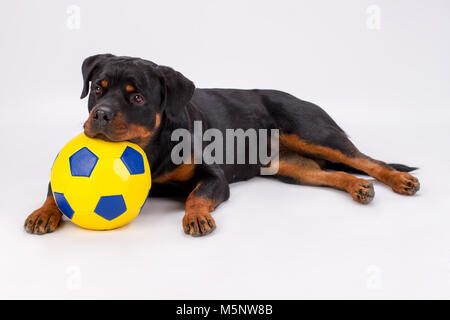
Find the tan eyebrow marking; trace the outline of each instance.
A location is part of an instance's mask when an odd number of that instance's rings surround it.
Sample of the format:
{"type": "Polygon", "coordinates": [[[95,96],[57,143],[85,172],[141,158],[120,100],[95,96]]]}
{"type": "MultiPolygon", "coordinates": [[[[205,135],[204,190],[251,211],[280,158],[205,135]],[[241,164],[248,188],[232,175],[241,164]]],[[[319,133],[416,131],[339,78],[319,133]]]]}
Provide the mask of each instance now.
{"type": "Polygon", "coordinates": [[[135,87],[134,87],[131,85],[127,85],[126,88],[126,92],[130,92],[135,91],[135,87]]]}
{"type": "Polygon", "coordinates": [[[101,86],[104,88],[106,88],[108,85],[108,81],[106,80],[102,80],[101,82],[101,86]]]}

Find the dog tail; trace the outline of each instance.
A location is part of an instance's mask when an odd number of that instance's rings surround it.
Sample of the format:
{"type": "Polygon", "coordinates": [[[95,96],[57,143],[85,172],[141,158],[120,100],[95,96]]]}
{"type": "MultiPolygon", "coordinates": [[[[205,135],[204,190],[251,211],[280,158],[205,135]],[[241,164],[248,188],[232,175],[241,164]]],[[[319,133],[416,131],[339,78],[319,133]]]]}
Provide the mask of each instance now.
{"type": "MultiPolygon", "coordinates": [[[[327,169],[330,169],[338,171],[343,171],[349,173],[359,174],[364,175],[368,175],[364,172],[346,165],[345,164],[328,162],[327,165],[327,169]]],[[[418,169],[418,167],[411,167],[401,164],[394,163],[390,163],[387,165],[398,171],[403,172],[410,172],[418,169]]]]}
{"type": "Polygon", "coordinates": [[[410,167],[402,164],[390,163],[391,164],[387,164],[396,170],[402,172],[410,172],[418,169],[418,167],[410,167]]]}

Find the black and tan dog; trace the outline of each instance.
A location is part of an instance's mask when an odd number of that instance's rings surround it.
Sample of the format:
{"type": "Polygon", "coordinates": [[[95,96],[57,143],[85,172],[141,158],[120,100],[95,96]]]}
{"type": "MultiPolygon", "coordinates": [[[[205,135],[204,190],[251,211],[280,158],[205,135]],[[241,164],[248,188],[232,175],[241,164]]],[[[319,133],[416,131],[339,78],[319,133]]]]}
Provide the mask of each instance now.
{"type": "MultiPolygon", "coordinates": [[[[87,58],[82,66],[84,84],[81,98],[86,97],[90,91],[88,104],[89,116],[83,127],[86,135],[112,141],[131,141],[137,143],[146,151],[150,164],[153,182],[151,196],[186,196],[185,213],[182,226],[186,233],[195,236],[208,234],[216,227],[211,213],[219,204],[229,198],[229,183],[246,180],[260,174],[261,164],[187,164],[175,165],[170,157],[175,142],[170,141],[173,129],[184,128],[192,132],[194,120],[201,120],[204,128],[216,128],[223,131],[228,128],[279,129],[280,150],[277,177],[288,182],[334,187],[348,192],[355,201],[365,204],[374,198],[373,184],[368,181],[353,176],[346,172],[358,172],[367,174],[386,184],[399,194],[414,195],[419,189],[419,181],[407,172],[416,169],[397,164],[387,164],[364,155],[350,141],[342,129],[319,107],[283,92],[271,90],[199,89],[179,72],[143,59],[102,54],[87,58]]],[[[32,213],[25,222],[26,231],[37,234],[49,233],[57,228],[62,216],[53,199],[50,185],[47,199],[42,207],[32,213]]]]}

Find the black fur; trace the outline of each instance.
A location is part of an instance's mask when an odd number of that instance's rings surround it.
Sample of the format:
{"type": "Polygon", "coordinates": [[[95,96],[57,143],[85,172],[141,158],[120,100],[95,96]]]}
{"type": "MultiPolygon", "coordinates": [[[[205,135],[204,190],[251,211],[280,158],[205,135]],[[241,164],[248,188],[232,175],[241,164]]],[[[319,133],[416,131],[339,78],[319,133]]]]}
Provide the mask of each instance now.
{"type": "MultiPolygon", "coordinates": [[[[92,86],[98,85],[101,80],[107,78],[110,86],[101,97],[97,97],[91,88],[88,105],[89,111],[98,106],[106,104],[126,116],[128,122],[146,126],[151,129],[157,113],[161,115],[161,124],[154,133],[152,139],[145,147],[154,179],[174,170],[176,166],[170,159],[171,150],[176,143],[171,141],[171,132],[178,128],[186,128],[192,132],[194,120],[202,120],[203,130],[214,128],[221,130],[238,128],[247,129],[279,129],[280,133],[295,134],[311,144],[323,146],[338,150],[350,157],[360,153],[348,139],[345,133],[325,111],[313,103],[301,100],[287,93],[274,90],[203,89],[195,88],[194,84],[180,73],[168,67],[163,66],[138,58],[113,56],[109,53],[90,57],[85,60],[82,67],[84,85],[81,97],[88,95],[89,81],[92,86]],[[146,104],[138,107],[130,103],[128,95],[123,89],[126,83],[132,83],[145,98],[146,104]]],[[[182,183],[174,181],[162,186],[155,183],[152,188],[152,195],[187,195],[200,180],[206,181],[197,192],[221,202],[229,197],[229,183],[248,179],[259,175],[261,164],[236,165],[220,164],[207,165],[201,164],[196,166],[194,179],[182,183]]],[[[356,172],[352,168],[342,165],[326,162],[325,168],[356,172]]],[[[401,165],[395,164],[390,167],[403,171],[410,171],[416,169],[401,165]]],[[[98,137],[104,138],[103,134],[98,137]]]]}

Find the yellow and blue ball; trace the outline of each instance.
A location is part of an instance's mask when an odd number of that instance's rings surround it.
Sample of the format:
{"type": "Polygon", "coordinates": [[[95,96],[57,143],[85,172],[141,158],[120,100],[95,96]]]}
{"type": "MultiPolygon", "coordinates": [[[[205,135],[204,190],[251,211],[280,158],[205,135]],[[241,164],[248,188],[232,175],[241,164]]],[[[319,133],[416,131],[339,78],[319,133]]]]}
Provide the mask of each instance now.
{"type": "Polygon", "coordinates": [[[99,230],[107,230],[117,228],[126,224],[135,218],[142,209],[151,187],[151,177],[149,165],[145,152],[137,145],[130,142],[108,142],[103,140],[90,138],[83,133],[74,138],[65,145],[58,155],[53,165],[51,173],[51,187],[56,204],[62,213],[74,223],[86,229],[99,230]]]}

